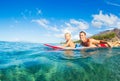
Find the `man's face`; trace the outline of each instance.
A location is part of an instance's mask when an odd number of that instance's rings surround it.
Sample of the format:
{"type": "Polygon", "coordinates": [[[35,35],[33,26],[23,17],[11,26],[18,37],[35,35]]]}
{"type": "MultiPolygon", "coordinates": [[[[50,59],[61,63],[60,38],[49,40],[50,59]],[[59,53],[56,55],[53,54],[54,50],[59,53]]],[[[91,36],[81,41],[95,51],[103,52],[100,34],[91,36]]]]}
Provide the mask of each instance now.
{"type": "Polygon", "coordinates": [[[79,36],[82,41],[84,41],[86,39],[86,35],[84,33],[80,33],[80,35],[79,36]]]}
{"type": "Polygon", "coordinates": [[[71,37],[70,34],[66,34],[65,37],[66,40],[70,40],[71,37]]]}

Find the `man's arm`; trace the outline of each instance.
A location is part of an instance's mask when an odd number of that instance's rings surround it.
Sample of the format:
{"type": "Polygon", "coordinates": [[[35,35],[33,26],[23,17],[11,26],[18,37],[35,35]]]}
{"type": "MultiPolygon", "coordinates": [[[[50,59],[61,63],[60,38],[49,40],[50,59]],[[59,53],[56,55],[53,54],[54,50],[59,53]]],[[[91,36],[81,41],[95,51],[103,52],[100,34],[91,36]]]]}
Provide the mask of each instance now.
{"type": "Polygon", "coordinates": [[[92,43],[97,44],[104,43],[102,44],[107,44],[108,47],[112,47],[109,43],[103,40],[99,40],[91,39],[92,43]]]}
{"type": "Polygon", "coordinates": [[[100,42],[100,40],[90,39],[90,42],[94,44],[99,44],[100,42]]]}

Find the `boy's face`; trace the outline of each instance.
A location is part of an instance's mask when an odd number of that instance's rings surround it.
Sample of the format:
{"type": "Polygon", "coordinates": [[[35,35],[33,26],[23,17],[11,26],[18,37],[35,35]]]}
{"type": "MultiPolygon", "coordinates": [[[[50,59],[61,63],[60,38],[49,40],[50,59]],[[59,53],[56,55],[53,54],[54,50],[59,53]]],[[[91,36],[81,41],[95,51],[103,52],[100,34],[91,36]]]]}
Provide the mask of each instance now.
{"type": "Polygon", "coordinates": [[[65,34],[65,38],[66,40],[70,40],[71,38],[70,34],[65,34]]]}

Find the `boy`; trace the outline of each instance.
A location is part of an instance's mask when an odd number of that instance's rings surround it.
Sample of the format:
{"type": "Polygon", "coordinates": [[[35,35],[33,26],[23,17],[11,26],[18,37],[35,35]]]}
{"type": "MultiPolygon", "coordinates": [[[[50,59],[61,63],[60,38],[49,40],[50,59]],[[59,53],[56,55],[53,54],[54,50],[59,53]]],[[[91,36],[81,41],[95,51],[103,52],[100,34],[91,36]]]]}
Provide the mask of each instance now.
{"type": "Polygon", "coordinates": [[[75,44],[74,43],[71,39],[71,34],[69,33],[65,33],[65,35],[66,43],[62,46],[64,47],[68,47],[75,48],[75,44]]]}

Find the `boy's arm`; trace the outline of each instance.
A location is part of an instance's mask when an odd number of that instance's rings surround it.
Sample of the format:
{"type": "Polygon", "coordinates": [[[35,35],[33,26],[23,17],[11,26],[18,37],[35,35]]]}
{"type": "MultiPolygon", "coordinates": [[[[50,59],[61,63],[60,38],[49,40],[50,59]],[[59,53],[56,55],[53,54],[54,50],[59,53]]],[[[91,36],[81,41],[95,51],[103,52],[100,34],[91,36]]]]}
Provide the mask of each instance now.
{"type": "Polygon", "coordinates": [[[69,40],[67,43],[62,46],[66,47],[69,46],[70,42],[69,40]]]}

